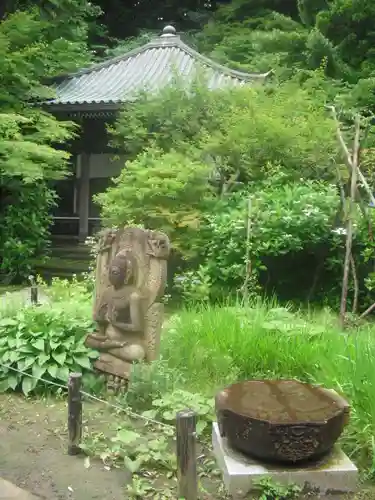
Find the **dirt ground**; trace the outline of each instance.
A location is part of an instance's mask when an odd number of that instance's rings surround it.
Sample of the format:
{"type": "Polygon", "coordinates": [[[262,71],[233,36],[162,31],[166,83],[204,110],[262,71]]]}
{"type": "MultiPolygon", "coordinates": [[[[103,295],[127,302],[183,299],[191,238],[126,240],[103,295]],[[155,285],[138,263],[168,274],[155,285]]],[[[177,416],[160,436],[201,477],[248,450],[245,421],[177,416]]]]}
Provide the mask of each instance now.
{"type": "MultiPolygon", "coordinates": [[[[65,402],[30,400],[14,396],[0,395],[0,476],[46,500],[118,500],[127,497],[124,487],[128,478],[125,470],[105,470],[100,462],[92,463],[89,469],[85,468],[83,457],[72,457],[67,455],[67,434],[66,430],[67,410],[65,402]]],[[[92,428],[105,425],[111,417],[107,409],[100,408],[96,405],[85,404],[84,423],[92,428]]]]}
{"type": "MultiPolygon", "coordinates": [[[[101,462],[90,461],[90,468],[85,468],[84,457],[72,457],[67,455],[67,409],[65,400],[29,400],[13,394],[11,395],[0,395],[0,477],[46,500],[118,500],[128,498],[125,487],[130,478],[125,469],[116,469],[106,470],[101,462]]],[[[84,402],[84,425],[87,432],[104,431],[112,426],[114,418],[107,406],[84,402]]],[[[369,485],[353,498],[359,500],[375,500],[375,487],[369,485]]],[[[204,498],[223,498],[222,494],[211,494],[204,498]]],[[[218,484],[215,480],[212,490],[218,492],[218,484]]]]}

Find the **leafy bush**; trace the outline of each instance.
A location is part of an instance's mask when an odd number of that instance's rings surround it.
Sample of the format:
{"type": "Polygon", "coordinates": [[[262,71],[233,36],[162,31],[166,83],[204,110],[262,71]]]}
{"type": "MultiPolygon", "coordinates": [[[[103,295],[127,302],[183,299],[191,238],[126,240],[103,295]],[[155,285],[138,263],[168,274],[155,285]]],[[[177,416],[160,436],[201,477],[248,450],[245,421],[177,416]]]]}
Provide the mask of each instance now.
{"type": "Polygon", "coordinates": [[[197,270],[188,270],[183,273],[175,275],[174,280],[174,288],[184,301],[185,305],[190,304],[202,303],[209,301],[211,288],[211,279],[205,267],[201,265],[197,270]]]}
{"type": "MultiPolygon", "coordinates": [[[[295,259],[298,255],[306,256],[305,264],[310,261],[308,269],[302,270],[305,275],[304,286],[308,275],[307,287],[311,287],[314,277],[315,267],[325,262],[331,254],[339,255],[343,246],[343,238],[336,229],[339,198],[335,186],[319,181],[311,181],[279,184],[272,181],[254,192],[240,192],[228,197],[221,202],[216,212],[207,216],[200,244],[201,251],[205,258],[205,265],[213,286],[217,290],[239,290],[245,281],[247,250],[249,250],[252,276],[259,279],[261,273],[266,274],[268,266],[276,268],[277,276],[280,281],[282,264],[280,259],[286,256],[291,256],[295,259]],[[250,236],[247,242],[247,229],[250,221],[250,236]],[[316,255],[322,258],[316,262],[312,258],[316,259],[316,255]],[[249,212],[249,198],[251,203],[249,212]]],[[[283,277],[287,286],[291,286],[295,273],[283,277]]],[[[336,270],[341,272],[341,261],[336,261],[336,270]]],[[[297,292],[301,292],[301,287],[293,285],[297,292]]],[[[253,280],[250,285],[254,287],[253,280]]]]}
{"type": "Polygon", "coordinates": [[[46,303],[37,307],[27,306],[3,310],[0,316],[0,387],[2,391],[21,389],[26,394],[39,391],[46,388],[45,384],[37,379],[41,377],[63,385],[67,383],[69,372],[78,371],[88,375],[92,371],[91,362],[98,354],[84,346],[84,340],[93,327],[91,316],[91,305],[76,283],[69,286],[56,280],[51,289],[56,301],[51,304],[46,303]],[[26,373],[21,374],[9,369],[13,368],[26,373]]]}
{"type": "Polygon", "coordinates": [[[125,395],[126,404],[130,406],[137,411],[148,409],[152,406],[152,400],[161,398],[164,394],[173,392],[178,387],[182,387],[185,382],[182,376],[178,371],[170,369],[166,360],[158,360],[149,364],[141,363],[134,365],[129,382],[129,388],[125,395]]]}
{"type": "Polygon", "coordinates": [[[66,302],[79,305],[85,312],[92,301],[92,291],[88,289],[86,280],[80,280],[74,275],[71,280],[56,278],[52,278],[51,284],[47,285],[39,275],[37,282],[40,288],[48,297],[53,303],[66,302]]]}
{"type": "MultiPolygon", "coordinates": [[[[33,258],[40,256],[46,257],[48,253],[49,239],[49,227],[52,220],[50,211],[56,201],[53,192],[41,181],[37,186],[13,181],[7,183],[6,190],[3,186],[3,198],[0,208],[0,266],[1,272],[10,275],[12,279],[25,280],[32,271],[33,267],[33,258]]],[[[0,193],[2,187],[0,182],[0,193]]]]}
{"type": "Polygon", "coordinates": [[[198,78],[189,89],[179,82],[163,89],[158,95],[140,95],[136,102],[122,111],[112,131],[116,148],[128,156],[126,167],[105,194],[98,195],[97,199],[107,224],[124,225],[130,221],[152,228],[162,228],[183,251],[185,256],[199,253],[196,242],[197,231],[201,230],[204,217],[221,209],[220,200],[233,190],[272,177],[278,167],[287,180],[334,178],[333,165],[337,157],[337,147],[333,122],[327,114],[318,93],[313,93],[294,84],[252,87],[215,91],[210,91],[198,78]]]}
{"type": "Polygon", "coordinates": [[[201,218],[202,208],[207,204],[211,197],[211,190],[208,182],[210,171],[208,166],[199,160],[187,157],[182,154],[173,151],[166,153],[156,149],[148,149],[137,157],[134,161],[127,163],[127,168],[122,170],[121,175],[114,180],[114,187],[96,196],[97,201],[102,205],[102,214],[108,226],[122,226],[130,223],[139,224],[148,228],[164,230],[171,237],[175,246],[183,245],[186,251],[188,241],[195,237],[201,218]]]}

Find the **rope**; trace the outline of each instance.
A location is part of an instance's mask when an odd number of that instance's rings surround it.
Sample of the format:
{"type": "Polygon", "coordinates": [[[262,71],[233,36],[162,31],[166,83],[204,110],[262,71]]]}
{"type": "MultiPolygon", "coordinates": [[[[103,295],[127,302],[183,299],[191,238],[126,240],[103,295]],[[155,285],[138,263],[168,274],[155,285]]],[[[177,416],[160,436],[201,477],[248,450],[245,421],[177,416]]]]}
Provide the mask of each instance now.
{"type": "Polygon", "coordinates": [[[31,374],[28,373],[4,364],[0,363],[0,366],[9,370],[16,372],[34,379],[45,383],[50,385],[55,386],[61,389],[67,390],[69,388],[68,387],[51,381],[41,378],[36,377],[31,374]]]}
{"type": "Polygon", "coordinates": [[[115,405],[105,400],[103,400],[95,396],[81,390],[81,394],[96,401],[100,402],[109,406],[115,409],[125,412],[128,416],[146,421],[147,423],[151,423],[162,427],[174,430],[176,428],[172,425],[160,422],[154,419],[138,414],[118,405],[115,405]]]}
{"type": "MultiPolygon", "coordinates": [[[[142,420],[148,423],[154,424],[164,428],[175,430],[174,426],[172,425],[157,421],[157,420],[138,414],[122,406],[113,404],[108,401],[102,399],[87,392],[80,390],[81,395],[82,395],[106,405],[111,407],[119,411],[126,413],[129,417],[142,420]]],[[[54,386],[64,390],[68,390],[68,386],[56,383],[45,379],[40,377],[36,377],[33,375],[23,371],[4,364],[0,363],[0,367],[13,371],[47,384],[48,385],[54,386]]]]}

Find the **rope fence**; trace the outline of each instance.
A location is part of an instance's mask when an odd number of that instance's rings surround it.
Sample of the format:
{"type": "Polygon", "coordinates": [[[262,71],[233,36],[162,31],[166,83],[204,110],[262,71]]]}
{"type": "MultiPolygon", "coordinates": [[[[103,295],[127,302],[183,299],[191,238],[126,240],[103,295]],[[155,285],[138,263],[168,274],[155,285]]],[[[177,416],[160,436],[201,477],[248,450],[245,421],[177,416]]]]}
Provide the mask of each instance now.
{"type": "Polygon", "coordinates": [[[31,374],[0,362],[0,367],[7,369],[51,386],[67,391],[68,399],[68,455],[79,455],[82,451],[80,447],[82,435],[83,396],[106,405],[124,413],[131,418],[140,420],[176,432],[176,447],[177,471],[179,498],[186,500],[198,500],[198,492],[197,455],[196,449],[197,445],[197,435],[196,431],[197,415],[194,411],[187,409],[177,412],[174,426],[134,412],[129,409],[102,399],[87,392],[82,389],[82,373],[70,373],[67,385],[60,384],[31,374]]]}

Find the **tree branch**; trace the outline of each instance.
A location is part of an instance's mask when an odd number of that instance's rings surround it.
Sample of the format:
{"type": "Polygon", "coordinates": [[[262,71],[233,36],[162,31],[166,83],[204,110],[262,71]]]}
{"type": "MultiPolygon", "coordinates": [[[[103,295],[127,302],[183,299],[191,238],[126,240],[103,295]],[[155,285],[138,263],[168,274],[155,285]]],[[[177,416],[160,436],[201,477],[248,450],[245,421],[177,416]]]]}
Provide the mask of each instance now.
{"type": "Polygon", "coordinates": [[[352,254],[353,226],[353,221],[355,202],[357,187],[358,162],[359,152],[360,124],[360,118],[357,114],[355,122],[355,135],[353,147],[353,154],[351,159],[349,158],[351,165],[351,187],[350,194],[346,236],[346,247],[344,263],[344,269],[342,287],[342,291],[340,309],[340,324],[343,329],[345,325],[345,318],[347,306],[347,301],[350,266],[350,261],[352,254]]]}

